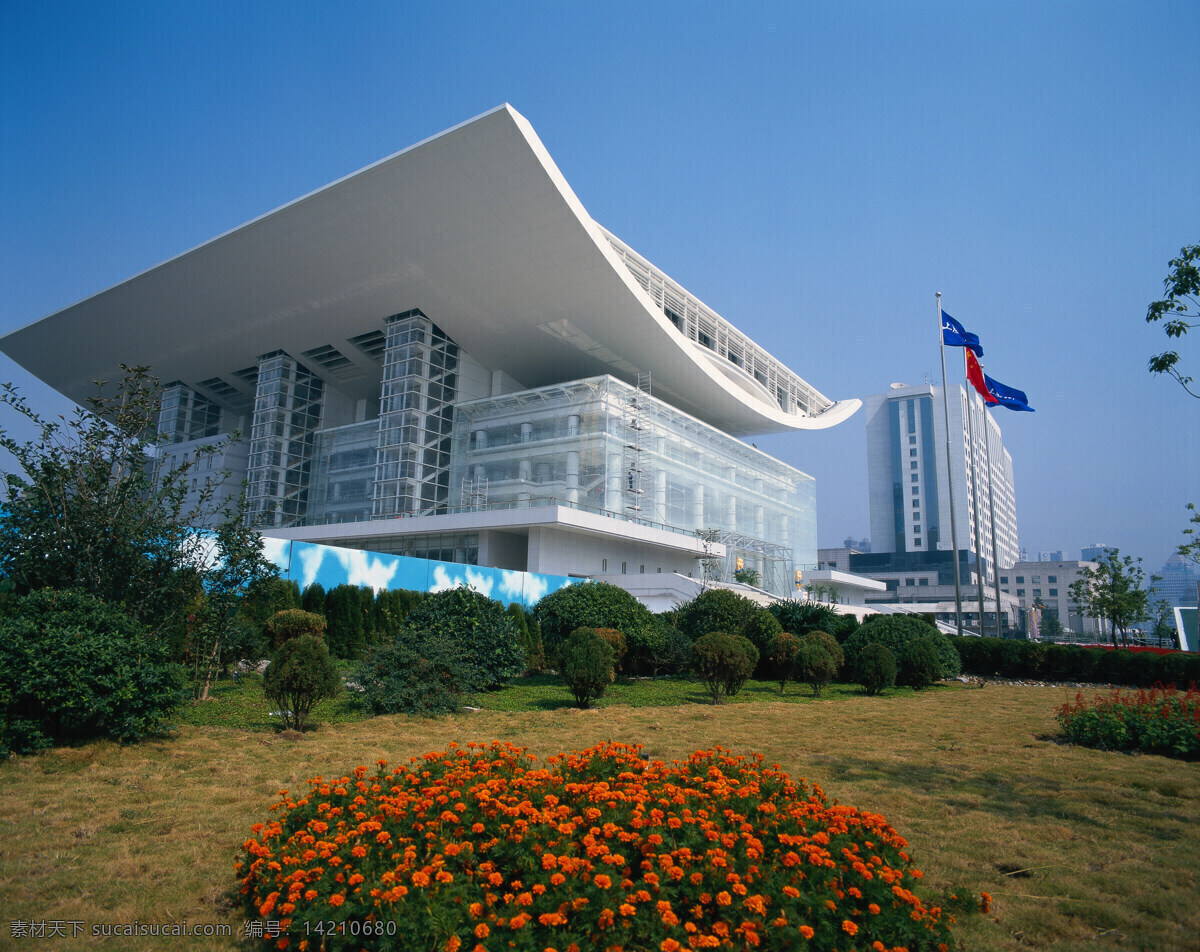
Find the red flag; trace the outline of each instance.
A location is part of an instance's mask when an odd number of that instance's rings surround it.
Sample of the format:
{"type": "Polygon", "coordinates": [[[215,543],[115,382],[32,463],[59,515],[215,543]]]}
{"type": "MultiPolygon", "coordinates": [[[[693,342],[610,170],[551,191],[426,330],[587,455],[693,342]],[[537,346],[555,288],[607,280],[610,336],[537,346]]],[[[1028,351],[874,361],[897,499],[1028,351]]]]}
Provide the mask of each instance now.
{"type": "Polygon", "coordinates": [[[971,350],[964,348],[964,353],[966,357],[966,375],[968,380],[980,394],[988,405],[995,405],[999,402],[995,395],[990,391],[986,384],[981,366],[971,350]]]}

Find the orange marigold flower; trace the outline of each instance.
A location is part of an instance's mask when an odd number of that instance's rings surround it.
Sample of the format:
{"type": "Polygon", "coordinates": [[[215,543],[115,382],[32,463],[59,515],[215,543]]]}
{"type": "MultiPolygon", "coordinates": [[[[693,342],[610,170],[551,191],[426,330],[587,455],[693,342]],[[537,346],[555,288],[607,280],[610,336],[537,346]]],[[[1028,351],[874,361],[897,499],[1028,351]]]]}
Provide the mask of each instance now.
{"type": "Polygon", "coordinates": [[[455,935],[450,938],[446,944],[445,952],[458,952],[461,946],[461,940],[455,935]]]}
{"type": "Polygon", "coordinates": [[[660,945],[661,952],[678,952],[682,947],[679,942],[671,938],[666,938],[660,945]]]}
{"type": "Polygon", "coordinates": [[[870,903],[868,906],[868,910],[872,915],[876,915],[880,914],[881,910],[879,906],[875,903],[870,903]]]}
{"type": "Polygon", "coordinates": [[[981,892],[981,912],[985,914],[989,913],[993,897],[988,892],[981,892]]]}
{"type": "Polygon", "coordinates": [[[485,938],[490,934],[490,930],[487,924],[483,923],[478,923],[474,930],[475,937],[482,939],[485,938]]]}
{"type": "Polygon", "coordinates": [[[849,920],[843,920],[841,927],[844,932],[851,936],[857,934],[858,930],[858,926],[853,922],[849,920]]]}
{"type": "Polygon", "coordinates": [[[483,915],[484,908],[482,903],[475,902],[469,905],[469,911],[472,917],[479,918],[483,915]]]}
{"type": "Polygon", "coordinates": [[[558,886],[565,882],[565,877],[562,873],[556,872],[550,877],[551,885],[558,886]]]}
{"type": "Polygon", "coordinates": [[[729,906],[732,900],[730,895],[727,891],[722,891],[716,895],[716,902],[722,906],[729,906]]]}
{"type": "Polygon", "coordinates": [[[339,893],[335,893],[329,897],[329,905],[336,907],[341,906],[345,900],[344,894],[339,893]]]}
{"type": "Polygon", "coordinates": [[[808,925],[800,925],[799,931],[803,937],[807,940],[812,938],[814,934],[814,930],[808,925]]]}
{"type": "Polygon", "coordinates": [[[611,880],[607,875],[601,874],[594,877],[593,881],[596,886],[602,889],[607,889],[611,887],[611,880]]]}

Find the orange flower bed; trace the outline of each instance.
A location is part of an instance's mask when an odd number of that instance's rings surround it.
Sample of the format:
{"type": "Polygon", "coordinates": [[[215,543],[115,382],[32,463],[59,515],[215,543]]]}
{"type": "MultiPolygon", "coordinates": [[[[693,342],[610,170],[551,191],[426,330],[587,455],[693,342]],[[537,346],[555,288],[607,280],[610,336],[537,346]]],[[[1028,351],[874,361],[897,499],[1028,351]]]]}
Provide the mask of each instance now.
{"type": "Polygon", "coordinates": [[[238,868],[248,913],[280,929],[267,943],[282,949],[432,949],[465,952],[701,949],[946,950],[952,945],[947,917],[914,894],[921,876],[905,851],[906,842],[878,815],[828,801],[822,791],[752,757],[734,756],[718,747],[672,764],[643,760],[637,747],[611,744],[550,758],[542,765],[518,747],[494,743],[431,753],[389,770],[385,761],[336,779],[314,778],[301,796],[282,792],[271,823],[255,825],[238,868]]]}

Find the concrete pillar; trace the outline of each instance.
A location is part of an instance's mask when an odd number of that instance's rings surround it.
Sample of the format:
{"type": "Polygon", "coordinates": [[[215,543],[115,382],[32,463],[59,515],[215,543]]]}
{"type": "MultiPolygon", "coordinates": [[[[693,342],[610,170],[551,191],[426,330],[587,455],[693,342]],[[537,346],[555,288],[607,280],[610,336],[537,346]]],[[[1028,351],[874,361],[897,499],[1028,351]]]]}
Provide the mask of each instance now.
{"type": "Polygon", "coordinates": [[[580,432],[580,416],[575,414],[567,416],[567,436],[578,436],[580,432]]]}
{"type": "Polygon", "coordinates": [[[487,432],[486,430],[480,429],[475,432],[476,449],[482,450],[487,448],[488,443],[487,432]]]}
{"type": "Polygon", "coordinates": [[[518,464],[518,478],[523,481],[529,481],[531,478],[531,461],[528,459],[521,459],[518,464]]]}
{"type": "MultiPolygon", "coordinates": [[[[568,504],[579,504],[579,481],[580,455],[578,451],[568,451],[566,457],[566,495],[568,504]]],[[[578,425],[578,417],[575,417],[576,425],[578,425]]]]}
{"type": "Polygon", "coordinates": [[[533,437],[533,427],[532,423],[527,422],[520,425],[520,441],[523,443],[531,442],[533,437]]]}
{"type": "Polygon", "coordinates": [[[608,457],[606,479],[605,510],[616,513],[622,513],[624,509],[622,498],[623,489],[622,480],[624,475],[623,458],[620,453],[610,453],[608,457]]]}
{"type": "Polygon", "coordinates": [[[694,529],[699,530],[705,528],[705,487],[702,485],[695,485],[693,492],[693,513],[694,529]]]}

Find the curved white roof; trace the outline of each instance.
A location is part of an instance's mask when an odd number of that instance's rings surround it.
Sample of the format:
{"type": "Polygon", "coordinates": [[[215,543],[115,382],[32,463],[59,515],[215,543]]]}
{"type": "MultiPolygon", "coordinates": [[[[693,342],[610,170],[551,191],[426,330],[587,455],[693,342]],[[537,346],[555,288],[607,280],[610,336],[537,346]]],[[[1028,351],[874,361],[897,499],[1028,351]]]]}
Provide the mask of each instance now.
{"type": "Polygon", "coordinates": [[[652,372],[654,394],[733,435],[831,426],[854,413],[861,401],[830,401],[639,257],[590,218],[525,118],[506,104],[316,191],[0,340],[0,349],[37,376],[78,402],[93,392],[92,380],[112,377],[120,364],[149,365],[163,381],[180,380],[222,402],[242,402],[253,393],[237,372],[255,366],[260,355],[282,348],[351,396],[368,397],[377,392],[378,366],[360,342],[393,314],[418,307],[478,362],[533,387],[606,373],[632,381],[640,370],[652,372]],[[333,348],[333,361],[305,356],[333,348]]]}

